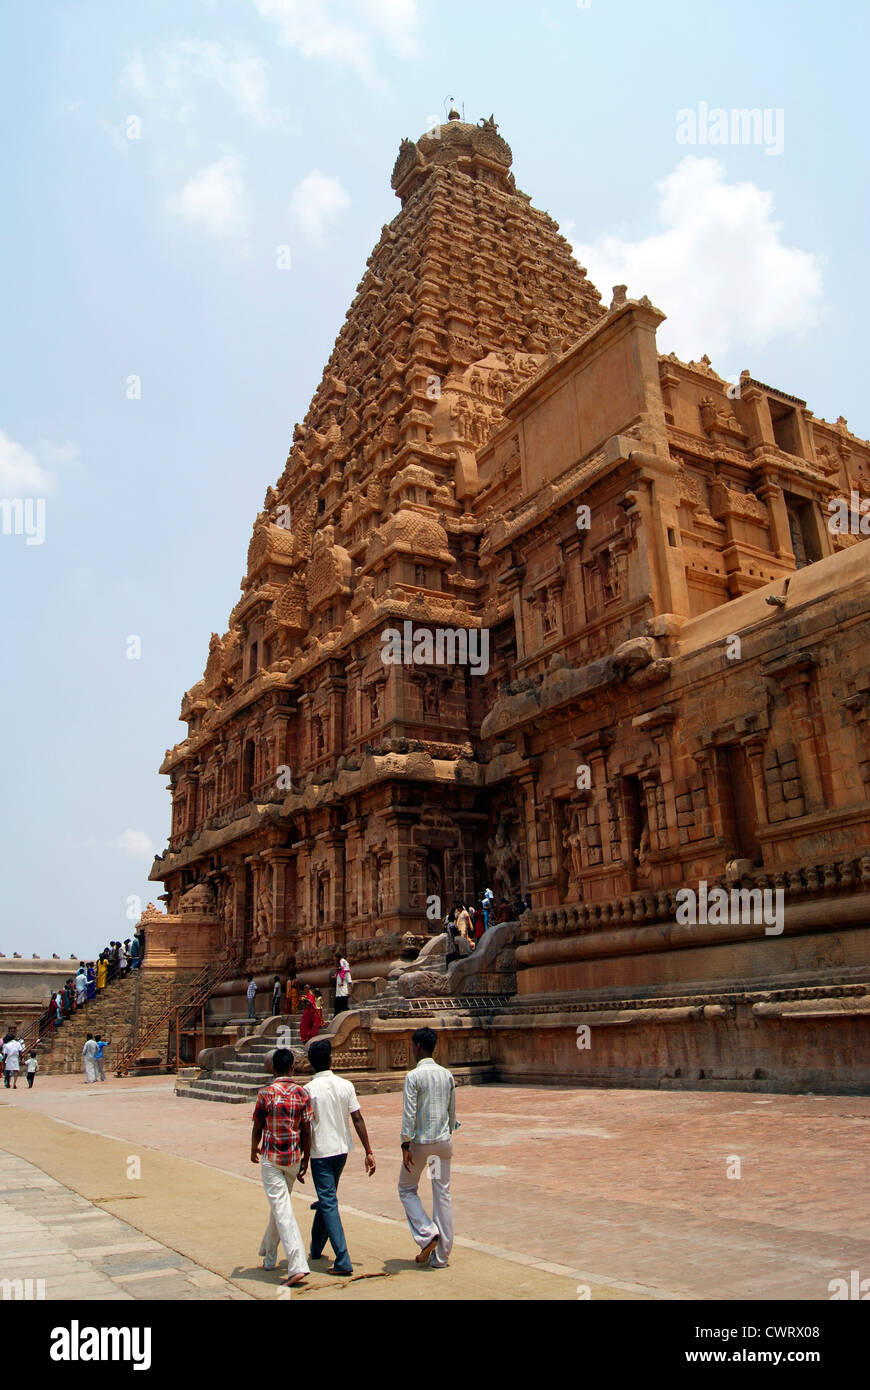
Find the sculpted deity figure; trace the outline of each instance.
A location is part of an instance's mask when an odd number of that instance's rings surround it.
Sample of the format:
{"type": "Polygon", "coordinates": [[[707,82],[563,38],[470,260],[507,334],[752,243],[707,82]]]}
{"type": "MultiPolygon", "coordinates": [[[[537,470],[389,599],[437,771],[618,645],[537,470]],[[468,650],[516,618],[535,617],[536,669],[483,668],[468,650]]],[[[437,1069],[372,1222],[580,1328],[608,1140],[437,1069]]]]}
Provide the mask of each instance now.
{"type": "Polygon", "coordinates": [[[562,838],[563,846],[570,854],[572,870],[572,878],[579,881],[582,870],[582,860],[583,838],[581,822],[581,813],[577,807],[572,812],[570,826],[566,826],[563,830],[562,838]]]}
{"type": "Polygon", "coordinates": [[[268,937],[271,915],[271,897],[269,881],[269,869],[261,868],[258,881],[256,914],[257,930],[258,937],[263,938],[268,937]]]}
{"type": "Polygon", "coordinates": [[[234,895],[232,882],[228,882],[225,886],[223,894],[222,917],[222,930],[224,943],[228,944],[232,940],[234,923],[234,895]]]}
{"type": "Polygon", "coordinates": [[[512,890],[511,877],[512,871],[518,864],[516,847],[508,840],[504,820],[500,819],[495,834],[488,842],[486,861],[490,868],[493,881],[496,887],[500,889],[503,897],[509,897],[512,890]]]}

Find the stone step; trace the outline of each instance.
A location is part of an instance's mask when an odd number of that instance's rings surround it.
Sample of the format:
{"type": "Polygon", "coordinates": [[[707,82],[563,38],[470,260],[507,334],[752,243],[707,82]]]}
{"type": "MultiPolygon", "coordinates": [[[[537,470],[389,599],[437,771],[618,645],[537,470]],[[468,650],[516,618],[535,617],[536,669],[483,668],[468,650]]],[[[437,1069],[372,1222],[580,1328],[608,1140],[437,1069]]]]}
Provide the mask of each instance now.
{"type": "Polygon", "coordinates": [[[241,1082],[231,1074],[225,1079],[217,1076],[213,1079],[198,1080],[192,1083],[189,1089],[196,1094],[234,1095],[246,1100],[253,1100],[262,1086],[263,1082],[241,1082]]]}
{"type": "Polygon", "coordinates": [[[186,1098],[214,1102],[232,1104],[244,1104],[248,1102],[248,1098],[244,1096],[207,1092],[196,1089],[192,1086],[176,1092],[177,1098],[186,1098]]]}

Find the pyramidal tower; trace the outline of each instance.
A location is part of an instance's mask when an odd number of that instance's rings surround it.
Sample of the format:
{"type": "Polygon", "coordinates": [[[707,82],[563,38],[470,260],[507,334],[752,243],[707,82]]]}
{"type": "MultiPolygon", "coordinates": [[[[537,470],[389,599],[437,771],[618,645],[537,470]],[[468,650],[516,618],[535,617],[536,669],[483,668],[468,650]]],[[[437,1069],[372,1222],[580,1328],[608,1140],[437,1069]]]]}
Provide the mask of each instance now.
{"type": "Polygon", "coordinates": [[[482,628],[483,579],[476,558],[483,523],[474,514],[478,450],[502,427],[505,405],[541,367],[602,317],[600,298],[553,221],[515,187],[511,151],[492,118],[469,125],[454,110],[445,124],[401,145],[391,181],[402,208],[377,242],[304,421],[295,427],[290,454],[254,525],[242,591],[224,635],[212,634],[204,676],[184,696],[181,713],[189,735],[168,753],[160,770],[170,776],[173,807],[169,849],[155,861],[152,878],[165,882],[168,913],[188,915],[187,937],[255,968],[295,961],[300,968],[325,963],[334,944],[354,941],[357,956],[390,957],[406,932],[423,933],[457,896],[470,896],[485,869],[486,811],[473,747],[483,691],[464,666],[441,662],[424,647],[413,662],[384,660],[384,633],[438,627],[471,636],[482,628]]]}

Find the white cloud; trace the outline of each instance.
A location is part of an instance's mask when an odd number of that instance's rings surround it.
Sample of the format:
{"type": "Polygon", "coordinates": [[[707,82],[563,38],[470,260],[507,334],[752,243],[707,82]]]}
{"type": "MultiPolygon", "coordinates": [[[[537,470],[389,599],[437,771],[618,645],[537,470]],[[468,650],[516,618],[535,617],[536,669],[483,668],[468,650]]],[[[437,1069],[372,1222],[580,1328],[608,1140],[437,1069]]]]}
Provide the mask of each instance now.
{"type": "Polygon", "coordinates": [[[126,83],[145,98],[151,94],[150,86],[144,58],[141,52],[137,50],[121,74],[122,83],[126,83]]]}
{"type": "Polygon", "coordinates": [[[248,201],[244,185],[242,160],[235,156],[224,156],[190,178],[181,191],[167,199],[169,209],[191,224],[202,228],[217,237],[229,238],[244,233],[249,221],[248,201]]]}
{"type": "Polygon", "coordinates": [[[252,0],[260,15],[276,23],[281,41],[296,49],[306,57],[315,57],[347,64],[369,81],[375,78],[375,65],[372,39],[381,40],[399,57],[411,57],[418,51],[417,27],[419,22],[418,0],[319,0],[316,4],[308,0],[252,0]]]}
{"type": "Polygon", "coordinates": [[[78,448],[72,443],[67,441],[62,444],[56,444],[46,439],[40,439],[39,444],[40,452],[49,463],[68,463],[75,462],[78,457],[78,448]]]}
{"type": "Polygon", "coordinates": [[[0,429],[0,495],[7,498],[36,496],[51,490],[54,485],[54,475],[45,471],[29,451],[9,437],[4,431],[0,429]]]}
{"type": "Polygon", "coordinates": [[[356,5],[363,15],[382,36],[399,56],[412,56],[418,49],[417,29],[419,21],[417,0],[356,0],[356,5]]]}
{"type": "Polygon", "coordinates": [[[335,219],[350,205],[350,198],[338,180],[315,169],[305,176],[293,190],[290,202],[291,215],[304,236],[313,243],[322,243],[335,219]]]}
{"type": "Polygon", "coordinates": [[[115,848],[134,857],[145,858],[153,858],[155,854],[155,846],[145,831],[127,828],[117,838],[115,842],[115,848]]]}
{"type": "Polygon", "coordinates": [[[781,333],[803,336],[818,323],[822,305],[822,260],[818,256],[784,244],[781,224],[774,219],[773,194],[749,182],[727,183],[724,165],[713,159],[688,156],[658,185],[657,230],[634,242],[612,234],[590,244],[576,244],[572,248],[607,302],[609,287],[625,282],[630,298],[647,294],[669,317],[658,332],[658,348],[696,359],[704,352],[715,358],[736,349],[759,348],[781,333]]]}
{"type": "Polygon", "coordinates": [[[198,39],[179,39],[160,48],[146,58],[139,50],[135,53],[121,74],[121,81],[145,103],[178,101],[180,105],[174,112],[175,118],[188,119],[194,109],[192,95],[198,82],[214,84],[226,94],[241,113],[259,125],[276,124],[284,118],[285,112],[271,106],[269,98],[269,67],[260,56],[238,45],[227,47],[218,42],[198,39]]]}

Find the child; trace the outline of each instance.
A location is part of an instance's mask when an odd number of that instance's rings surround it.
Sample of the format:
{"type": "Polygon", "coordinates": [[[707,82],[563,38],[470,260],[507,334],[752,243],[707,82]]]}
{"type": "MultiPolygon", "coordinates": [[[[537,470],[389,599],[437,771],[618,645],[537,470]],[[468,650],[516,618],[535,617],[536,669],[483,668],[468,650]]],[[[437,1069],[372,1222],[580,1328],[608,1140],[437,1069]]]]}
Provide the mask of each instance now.
{"type": "Polygon", "coordinates": [[[28,1088],[32,1089],[36,1072],[38,1068],[38,1060],[35,1051],[30,1054],[26,1064],[26,1073],[28,1088]]]}

